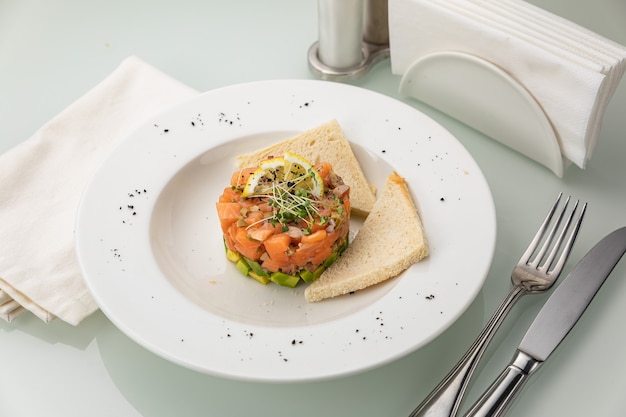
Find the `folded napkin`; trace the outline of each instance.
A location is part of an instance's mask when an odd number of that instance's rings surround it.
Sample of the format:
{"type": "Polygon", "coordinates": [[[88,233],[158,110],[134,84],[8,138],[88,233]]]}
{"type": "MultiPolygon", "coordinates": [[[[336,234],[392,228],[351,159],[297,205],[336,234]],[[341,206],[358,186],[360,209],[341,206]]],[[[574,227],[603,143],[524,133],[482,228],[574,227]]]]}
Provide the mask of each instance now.
{"type": "Polygon", "coordinates": [[[419,59],[438,52],[452,51],[464,53],[481,58],[501,68],[527,89],[544,111],[554,130],[563,156],[578,166],[584,168],[596,145],[604,112],[626,69],[626,47],[560,17],[520,0],[389,0],[390,53],[393,74],[403,74],[419,59]]]}
{"type": "Polygon", "coordinates": [[[30,138],[0,156],[0,286],[0,317],[10,321],[28,309],[47,323],[56,317],[75,326],[98,308],[84,284],[75,255],[74,236],[75,217],[82,193],[94,172],[118,143],[146,117],[195,95],[195,91],[145,63],[136,57],[129,57],[113,73],[41,128],[30,138]]]}

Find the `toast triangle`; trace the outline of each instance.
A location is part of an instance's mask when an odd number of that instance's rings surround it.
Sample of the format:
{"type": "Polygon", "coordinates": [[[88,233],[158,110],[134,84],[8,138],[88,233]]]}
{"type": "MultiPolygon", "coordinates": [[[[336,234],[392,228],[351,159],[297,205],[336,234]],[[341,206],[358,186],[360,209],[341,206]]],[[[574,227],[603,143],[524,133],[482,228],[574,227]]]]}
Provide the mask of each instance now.
{"type": "Polygon", "coordinates": [[[429,255],[429,248],[421,219],[411,198],[406,180],[394,172],[388,178],[379,198],[354,239],[342,255],[314,282],[305,289],[305,297],[308,302],[315,302],[360,290],[384,281],[396,276],[429,255]]]}

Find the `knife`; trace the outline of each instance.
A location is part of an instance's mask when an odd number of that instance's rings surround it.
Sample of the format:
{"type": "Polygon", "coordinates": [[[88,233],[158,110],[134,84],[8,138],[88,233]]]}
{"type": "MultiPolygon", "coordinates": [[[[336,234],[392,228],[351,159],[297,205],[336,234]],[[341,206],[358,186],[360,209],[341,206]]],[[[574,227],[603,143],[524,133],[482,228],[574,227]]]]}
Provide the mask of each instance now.
{"type": "Polygon", "coordinates": [[[555,290],[538,314],[523,338],[508,366],[470,409],[464,417],[497,417],[503,415],[526,382],[547,359],[574,326],[604,282],[626,251],[626,227],[622,227],[607,235],[590,250],[555,290]]]}

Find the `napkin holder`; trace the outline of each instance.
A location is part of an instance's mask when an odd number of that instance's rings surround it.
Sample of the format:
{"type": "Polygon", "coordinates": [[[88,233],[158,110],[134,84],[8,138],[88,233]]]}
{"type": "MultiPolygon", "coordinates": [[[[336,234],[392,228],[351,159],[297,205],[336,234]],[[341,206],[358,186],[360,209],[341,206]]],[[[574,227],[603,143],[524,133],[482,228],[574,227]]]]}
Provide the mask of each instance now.
{"type": "Polygon", "coordinates": [[[449,51],[442,51],[422,57],[409,66],[401,79],[399,90],[401,95],[414,98],[456,119],[472,128],[538,162],[546,167],[559,177],[563,175],[564,163],[557,137],[551,123],[543,110],[527,89],[501,68],[481,58],[465,53],[449,51]]]}
{"type": "MultiPolygon", "coordinates": [[[[442,51],[419,58],[405,71],[400,83],[399,94],[414,98],[460,121],[474,129],[545,166],[560,178],[563,174],[564,163],[558,139],[548,117],[529,91],[500,67],[484,59],[465,53],[449,51],[442,51]]],[[[334,81],[350,81],[361,77],[377,63],[390,57],[390,40],[388,10],[388,0],[318,0],[318,22],[319,40],[310,47],[308,54],[309,68],[318,78],[334,81]]]]}

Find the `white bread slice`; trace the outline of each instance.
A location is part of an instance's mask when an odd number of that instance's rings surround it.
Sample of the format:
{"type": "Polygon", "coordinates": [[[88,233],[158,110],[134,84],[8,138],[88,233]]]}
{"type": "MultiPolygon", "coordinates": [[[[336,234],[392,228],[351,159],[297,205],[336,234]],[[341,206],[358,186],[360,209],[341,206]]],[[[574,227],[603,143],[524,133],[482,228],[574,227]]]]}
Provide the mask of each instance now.
{"type": "Polygon", "coordinates": [[[281,141],[268,147],[248,154],[244,154],[237,157],[237,164],[238,168],[254,167],[262,160],[270,156],[281,156],[286,152],[293,152],[303,157],[313,164],[321,162],[327,162],[331,164],[334,172],[343,179],[344,183],[350,186],[350,200],[352,210],[357,214],[365,216],[371,211],[376,199],[374,189],[368,182],[339,124],[335,119],[319,126],[304,132],[292,138],[281,141]]]}
{"type": "Polygon", "coordinates": [[[394,173],[389,176],[378,200],[356,236],[344,253],[314,282],[305,289],[305,297],[308,302],[314,302],[360,290],[396,276],[428,255],[429,249],[423,225],[412,200],[405,179],[394,173]]]}

